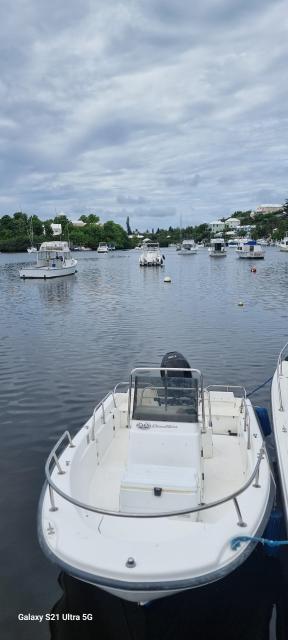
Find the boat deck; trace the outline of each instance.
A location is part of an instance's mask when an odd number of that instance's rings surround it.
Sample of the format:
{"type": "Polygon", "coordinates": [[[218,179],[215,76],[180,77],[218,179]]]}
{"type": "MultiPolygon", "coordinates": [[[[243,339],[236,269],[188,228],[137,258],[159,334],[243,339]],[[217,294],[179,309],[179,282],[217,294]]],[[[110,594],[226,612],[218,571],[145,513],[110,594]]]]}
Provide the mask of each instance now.
{"type": "MultiPolygon", "coordinates": [[[[241,461],[239,442],[238,437],[222,434],[215,434],[213,438],[213,458],[203,459],[204,488],[203,501],[208,503],[226,496],[234,491],[244,483],[244,476],[241,461]]],[[[125,471],[128,446],[129,429],[125,428],[120,428],[117,433],[112,443],[108,449],[101,463],[96,469],[89,489],[88,502],[103,509],[119,511],[120,484],[125,471]]],[[[212,522],[219,517],[219,509],[224,510],[230,507],[225,504],[218,508],[201,512],[201,521],[212,522]]]]}

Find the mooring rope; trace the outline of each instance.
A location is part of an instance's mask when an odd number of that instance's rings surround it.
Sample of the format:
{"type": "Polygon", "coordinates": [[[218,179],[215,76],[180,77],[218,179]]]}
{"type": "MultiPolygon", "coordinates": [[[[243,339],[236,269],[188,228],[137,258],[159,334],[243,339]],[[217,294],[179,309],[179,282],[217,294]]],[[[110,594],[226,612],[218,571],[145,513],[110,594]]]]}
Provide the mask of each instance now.
{"type": "Polygon", "coordinates": [[[247,542],[251,541],[255,542],[260,543],[264,546],[274,547],[278,547],[286,545],[288,545],[288,540],[274,540],[266,539],[261,537],[247,536],[237,536],[239,537],[232,538],[230,542],[230,545],[232,550],[237,550],[241,543],[243,542],[247,542]]]}
{"type": "Polygon", "coordinates": [[[249,393],[248,393],[246,397],[248,397],[252,395],[257,391],[263,387],[271,381],[273,377],[273,375],[270,377],[263,383],[257,387],[249,393]]]}

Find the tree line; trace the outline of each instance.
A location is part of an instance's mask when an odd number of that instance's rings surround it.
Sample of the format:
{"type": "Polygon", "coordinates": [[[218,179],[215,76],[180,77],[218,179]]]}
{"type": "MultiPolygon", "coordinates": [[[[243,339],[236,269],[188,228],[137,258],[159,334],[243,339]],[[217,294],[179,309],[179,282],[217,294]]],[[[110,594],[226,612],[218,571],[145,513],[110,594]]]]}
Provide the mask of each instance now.
{"type": "MultiPolygon", "coordinates": [[[[29,216],[22,212],[16,212],[12,216],[4,215],[0,218],[0,252],[18,252],[25,251],[32,243],[37,247],[43,242],[53,239],[52,223],[61,224],[62,228],[61,239],[69,241],[71,247],[81,246],[93,249],[97,249],[99,242],[104,242],[115,245],[116,249],[127,249],[132,248],[142,242],[138,235],[147,236],[153,241],[158,242],[162,248],[171,244],[179,243],[184,239],[194,239],[196,243],[201,242],[208,244],[212,235],[209,225],[205,223],[184,228],[169,226],[168,229],[160,228],[149,230],[139,233],[138,229],[131,231],[129,216],[126,221],[126,231],[121,225],[111,221],[100,224],[99,217],[94,214],[81,215],[79,219],[86,224],[82,227],[75,227],[66,215],[59,215],[47,220],[43,221],[36,215],[29,216]]],[[[277,241],[288,235],[288,199],[278,212],[267,214],[260,214],[251,219],[251,211],[235,211],[232,216],[240,219],[241,226],[248,225],[255,225],[251,232],[251,237],[256,240],[260,238],[270,238],[277,241]]],[[[236,230],[237,235],[245,235],[245,232],[236,230]]],[[[228,225],[223,234],[224,238],[228,229],[228,225]]],[[[226,219],[222,218],[224,224],[226,219]]]]}
{"type": "Polygon", "coordinates": [[[21,212],[16,212],[11,216],[5,215],[0,218],[0,251],[5,252],[17,252],[26,251],[29,246],[33,245],[37,247],[43,242],[52,240],[54,238],[51,223],[61,224],[62,232],[58,239],[69,241],[71,248],[75,246],[83,246],[93,249],[97,249],[99,242],[106,242],[114,245],[119,249],[127,249],[131,246],[127,233],[121,226],[112,221],[105,222],[104,224],[99,224],[99,217],[93,214],[87,216],[83,215],[79,218],[86,224],[82,227],[75,227],[71,221],[64,215],[55,216],[54,219],[50,219],[43,221],[36,215],[29,216],[25,213],[21,212]]]}

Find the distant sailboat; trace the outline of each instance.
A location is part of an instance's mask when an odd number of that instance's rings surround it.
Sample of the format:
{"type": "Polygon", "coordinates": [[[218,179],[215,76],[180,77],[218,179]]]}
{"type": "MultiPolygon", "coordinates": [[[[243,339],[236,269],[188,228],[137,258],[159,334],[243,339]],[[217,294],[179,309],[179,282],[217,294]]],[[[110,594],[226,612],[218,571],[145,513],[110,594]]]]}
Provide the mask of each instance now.
{"type": "Polygon", "coordinates": [[[37,252],[37,248],[33,245],[33,224],[32,219],[31,217],[30,224],[30,229],[28,232],[31,246],[27,248],[27,252],[29,253],[33,253],[37,252]]]}

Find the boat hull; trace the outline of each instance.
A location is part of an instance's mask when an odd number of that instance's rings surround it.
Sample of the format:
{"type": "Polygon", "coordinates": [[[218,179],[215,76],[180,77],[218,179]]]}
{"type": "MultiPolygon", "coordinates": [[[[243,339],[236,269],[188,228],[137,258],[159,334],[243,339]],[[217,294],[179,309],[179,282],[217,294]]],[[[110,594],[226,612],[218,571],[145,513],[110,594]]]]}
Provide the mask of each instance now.
{"type": "MultiPolygon", "coordinates": [[[[149,580],[136,582],[116,579],[113,575],[109,576],[100,576],[83,569],[78,566],[74,566],[58,556],[43,534],[43,512],[45,496],[47,497],[47,485],[45,482],[40,500],[38,514],[38,537],[42,550],[49,560],[54,563],[62,570],[83,582],[90,584],[123,600],[144,605],[150,602],[204,586],[223,579],[242,565],[255,549],[257,542],[252,541],[243,545],[241,551],[236,554],[234,558],[224,565],[219,562],[218,568],[199,575],[176,579],[163,579],[156,581],[149,580]]],[[[275,494],[271,483],[269,497],[261,523],[254,535],[261,536],[268,522],[275,494]]],[[[242,532],[238,530],[238,534],[242,532]]]]}
{"type": "Polygon", "coordinates": [[[25,268],[20,270],[19,274],[22,279],[49,279],[71,275],[76,274],[76,269],[77,263],[75,260],[76,264],[68,267],[54,268],[45,268],[41,267],[37,268],[38,267],[25,268]]]}
{"type": "Polygon", "coordinates": [[[226,257],[226,252],[209,252],[210,257],[215,258],[219,258],[226,257]]]}
{"type": "Polygon", "coordinates": [[[287,444],[288,444],[287,422],[288,416],[288,371],[287,362],[283,362],[282,365],[283,369],[286,368],[285,375],[279,377],[279,382],[282,399],[282,403],[283,409],[280,408],[281,402],[280,402],[278,381],[277,370],[276,370],[272,380],[271,393],[271,399],[274,437],[276,450],[278,471],[282,496],[282,501],[285,518],[286,533],[288,534],[288,454],[287,444]]]}
{"type": "Polygon", "coordinates": [[[253,260],[260,259],[264,259],[264,255],[259,255],[255,254],[249,255],[250,254],[244,255],[240,251],[238,254],[236,249],[236,252],[238,256],[239,259],[249,259],[253,260]]]}

